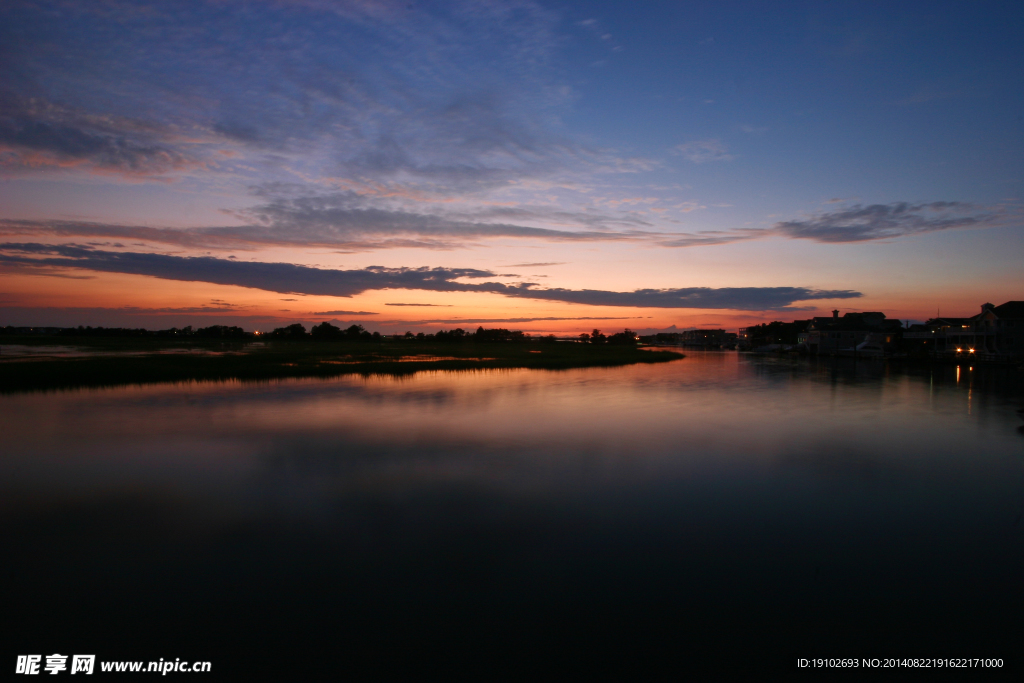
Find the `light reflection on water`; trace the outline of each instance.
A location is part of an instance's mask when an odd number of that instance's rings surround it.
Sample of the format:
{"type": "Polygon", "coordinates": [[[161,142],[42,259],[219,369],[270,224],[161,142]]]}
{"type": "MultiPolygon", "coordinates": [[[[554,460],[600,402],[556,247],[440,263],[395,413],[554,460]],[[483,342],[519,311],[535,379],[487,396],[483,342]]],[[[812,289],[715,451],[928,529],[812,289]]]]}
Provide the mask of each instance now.
{"type": "Polygon", "coordinates": [[[921,367],[905,370],[878,363],[834,363],[698,352],[671,364],[549,372],[520,370],[417,374],[407,377],[163,385],[0,397],[0,427],[4,436],[0,508],[8,529],[5,542],[21,552],[10,577],[20,592],[11,609],[23,619],[19,638],[82,639],[85,632],[138,645],[123,627],[122,616],[162,604],[167,594],[204,615],[198,627],[180,607],[163,608],[140,623],[166,641],[227,653],[254,647],[300,648],[322,636],[342,637],[354,653],[377,651],[383,642],[436,641],[401,630],[426,619],[454,650],[485,651],[525,636],[517,621],[525,612],[552,622],[549,641],[563,643],[559,652],[578,652],[565,630],[622,643],[627,632],[732,642],[751,652],[755,641],[786,663],[800,646],[910,647],[909,631],[925,644],[965,645],[984,631],[977,618],[1020,608],[1019,578],[1024,567],[1024,443],[1016,410],[1024,405],[1021,379],[1010,371],[921,367]],[[57,636],[46,616],[61,600],[79,603],[57,636]],[[355,604],[373,617],[349,618],[355,604]]]}

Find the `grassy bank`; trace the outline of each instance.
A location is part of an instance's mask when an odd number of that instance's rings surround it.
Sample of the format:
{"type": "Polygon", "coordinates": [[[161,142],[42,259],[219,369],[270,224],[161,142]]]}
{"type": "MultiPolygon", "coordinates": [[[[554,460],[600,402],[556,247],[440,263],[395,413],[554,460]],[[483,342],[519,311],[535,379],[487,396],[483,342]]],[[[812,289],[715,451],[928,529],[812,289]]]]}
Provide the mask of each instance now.
{"type": "Polygon", "coordinates": [[[248,344],[211,341],[188,343],[155,340],[0,337],[0,345],[34,346],[34,353],[0,355],[0,393],[198,380],[215,381],[233,379],[257,381],[294,377],[329,377],[349,374],[372,375],[403,375],[428,370],[445,370],[533,368],[550,370],[663,362],[683,357],[672,351],[648,351],[629,346],[601,346],[570,343],[446,343],[390,340],[380,343],[356,342],[275,342],[248,344]],[[46,345],[69,347],[82,356],[56,354],[69,352],[67,348],[47,356],[46,345]]]}

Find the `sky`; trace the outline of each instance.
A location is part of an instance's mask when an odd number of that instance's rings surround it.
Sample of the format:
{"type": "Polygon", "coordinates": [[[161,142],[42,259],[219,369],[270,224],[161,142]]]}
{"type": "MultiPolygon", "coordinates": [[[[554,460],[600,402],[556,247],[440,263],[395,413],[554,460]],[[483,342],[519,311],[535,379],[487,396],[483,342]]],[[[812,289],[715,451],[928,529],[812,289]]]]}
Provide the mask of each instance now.
{"type": "Polygon", "coordinates": [[[1024,5],[1009,2],[420,2],[299,0],[51,1],[5,0],[0,12],[0,325],[170,327],[230,324],[254,330],[327,321],[387,332],[504,326],[533,333],[735,327],[839,312],[878,311],[903,320],[972,315],[984,304],[1024,298],[1024,5]]]}

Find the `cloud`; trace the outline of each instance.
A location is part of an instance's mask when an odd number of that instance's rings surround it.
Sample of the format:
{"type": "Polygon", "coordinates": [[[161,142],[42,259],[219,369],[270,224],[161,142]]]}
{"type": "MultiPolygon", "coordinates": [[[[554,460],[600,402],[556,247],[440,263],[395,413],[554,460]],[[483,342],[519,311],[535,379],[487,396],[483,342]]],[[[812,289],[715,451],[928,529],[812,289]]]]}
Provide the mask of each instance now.
{"type": "Polygon", "coordinates": [[[721,245],[764,238],[771,235],[769,231],[762,229],[736,229],[723,231],[703,231],[696,233],[684,233],[658,240],[658,246],[683,248],[721,245]]]}
{"type": "Polygon", "coordinates": [[[385,303],[386,306],[411,307],[452,307],[452,305],[429,304],[425,303],[385,303]]]}
{"type": "MultiPolygon", "coordinates": [[[[443,209],[429,213],[373,203],[353,191],[336,194],[276,200],[236,213],[239,218],[251,224],[241,232],[251,240],[262,240],[267,243],[287,239],[294,243],[325,245],[382,246],[395,239],[424,241],[436,248],[462,246],[465,240],[509,237],[540,239],[550,241],[610,241],[643,239],[646,235],[642,228],[651,224],[630,216],[611,217],[538,208],[490,207],[459,213],[443,209]],[[585,229],[567,230],[523,225],[526,222],[553,222],[578,226],[585,229]]],[[[206,229],[206,234],[224,234],[231,229],[206,229]]]]}
{"type": "Polygon", "coordinates": [[[999,217],[996,213],[981,211],[971,204],[941,201],[919,204],[902,202],[890,204],[858,205],[839,211],[818,214],[807,219],[778,222],[771,228],[774,234],[795,239],[803,239],[827,243],[849,243],[917,235],[938,231],[986,226],[995,223],[999,217]]]}
{"type": "Polygon", "coordinates": [[[0,245],[0,265],[34,266],[135,274],[174,280],[241,286],[287,294],[293,293],[347,297],[371,290],[390,289],[493,293],[509,297],[598,306],[751,310],[794,310],[793,303],[810,300],[855,298],[863,295],[851,290],[817,290],[800,287],[779,287],[640,289],[629,292],[554,288],[540,289],[535,283],[467,282],[461,281],[501,277],[493,272],[469,268],[388,268],[377,266],[354,270],[327,270],[285,263],[246,262],[208,257],[186,257],[157,254],[100,251],[82,247],[8,243],[0,245]]]}
{"type": "Polygon", "coordinates": [[[243,326],[248,329],[265,329],[283,326],[299,320],[309,321],[309,317],[279,317],[275,315],[258,315],[242,314],[232,311],[218,312],[206,310],[191,312],[186,308],[180,309],[168,308],[152,309],[137,307],[103,308],[67,307],[43,307],[22,305],[0,306],[0,325],[70,327],[80,325],[161,329],[191,325],[198,327],[218,324],[243,326]]]}
{"type": "Polygon", "coordinates": [[[736,156],[728,153],[726,148],[718,139],[708,139],[710,140],[693,141],[678,145],[674,149],[675,153],[680,154],[693,163],[700,164],[715,161],[729,161],[735,159],[736,156]]]}
{"type": "Polygon", "coordinates": [[[169,131],[153,124],[121,117],[92,115],[36,98],[26,99],[0,93],[0,166],[29,168],[81,166],[90,170],[142,176],[163,174],[173,170],[196,166],[199,162],[191,159],[168,144],[169,131]]]}
{"type": "Polygon", "coordinates": [[[795,302],[812,300],[858,298],[862,293],[847,290],[815,290],[799,287],[771,287],[715,288],[697,287],[670,289],[641,289],[630,292],[613,292],[600,290],[530,289],[523,286],[516,292],[501,292],[510,296],[598,306],[613,306],[747,310],[802,310],[792,306],[795,302]]]}
{"type": "Polygon", "coordinates": [[[332,311],[325,311],[313,312],[312,315],[322,316],[325,315],[357,315],[361,316],[368,315],[379,315],[375,312],[357,311],[337,310],[332,311]]]}
{"type": "Polygon", "coordinates": [[[133,313],[139,312],[144,313],[176,313],[180,314],[187,313],[234,313],[240,310],[238,307],[227,305],[229,306],[214,306],[180,307],[143,308],[127,306],[116,309],[124,312],[133,313]]]}
{"type": "MultiPolygon", "coordinates": [[[[1004,222],[1006,207],[986,208],[960,202],[898,203],[854,206],[801,219],[777,222],[769,228],[742,228],[684,233],[642,229],[653,224],[629,215],[619,218],[580,213],[499,207],[474,213],[472,221],[464,215],[418,213],[413,211],[367,208],[349,194],[274,201],[236,214],[251,221],[248,225],[179,229],[73,221],[0,219],[0,237],[41,236],[138,240],[193,249],[255,249],[266,246],[287,246],[329,248],[344,253],[401,248],[448,250],[470,247],[490,239],[522,239],[569,243],[624,242],[671,248],[712,246],[775,237],[833,243],[857,242],[907,236],[943,230],[993,226],[1004,222]],[[540,223],[545,217],[565,224],[574,221],[585,229],[552,229],[510,222],[488,222],[495,217],[516,217],[540,223]]],[[[513,267],[538,267],[560,265],[564,262],[521,263],[513,267]]]]}
{"type": "Polygon", "coordinates": [[[563,265],[567,262],[540,262],[536,263],[527,263],[513,264],[507,267],[513,268],[520,267],[543,267],[552,266],[563,265]]]}
{"type": "Polygon", "coordinates": [[[245,227],[182,229],[163,228],[146,226],[113,224],[85,221],[0,219],[0,235],[9,237],[20,235],[67,237],[100,237],[136,240],[193,248],[242,248],[260,244],[256,235],[248,235],[245,227]]]}
{"type": "Polygon", "coordinates": [[[241,286],[287,294],[293,293],[347,297],[369,290],[386,289],[424,289],[436,291],[472,291],[474,287],[454,281],[460,278],[481,278],[494,276],[492,272],[466,268],[387,268],[376,266],[358,270],[326,270],[284,263],[247,262],[209,257],[186,257],[147,253],[102,251],[73,246],[58,246],[35,244],[2,244],[0,248],[0,264],[31,265],[146,275],[165,279],[241,286]]]}
{"type": "MultiPolygon", "coordinates": [[[[768,229],[751,228],[678,234],[655,239],[659,246],[684,248],[688,247],[711,246],[774,237],[801,239],[833,244],[852,243],[912,236],[938,231],[990,227],[1004,224],[1008,213],[1005,208],[985,208],[966,203],[939,201],[915,204],[904,202],[863,206],[855,205],[839,211],[820,213],[805,219],[778,222],[768,229]]],[[[841,203],[849,200],[835,198],[826,203],[841,203]]]]}
{"type": "Polygon", "coordinates": [[[61,278],[61,279],[84,280],[96,279],[96,275],[79,274],[66,272],[64,269],[34,265],[27,265],[11,262],[3,266],[4,273],[12,275],[15,274],[22,275],[61,278]]]}
{"type": "Polygon", "coordinates": [[[967,91],[961,90],[942,90],[924,87],[919,89],[907,97],[897,100],[896,104],[905,106],[923,103],[938,100],[945,100],[960,97],[965,95],[967,91]]]}
{"type": "Polygon", "coordinates": [[[627,320],[641,319],[635,316],[630,317],[527,317],[505,318],[473,319],[462,319],[458,318],[450,319],[443,319],[408,321],[407,324],[447,324],[451,325],[470,324],[522,323],[556,321],[627,320]]]}
{"type": "Polygon", "coordinates": [[[335,194],[275,200],[234,213],[243,225],[178,229],[81,221],[0,219],[0,235],[50,235],[59,237],[106,238],[144,241],[200,249],[253,249],[265,246],[323,247],[351,252],[401,248],[448,250],[471,246],[475,241],[505,238],[530,239],[555,242],[585,242],[644,241],[658,236],[651,223],[631,215],[610,216],[539,208],[490,207],[459,213],[448,211],[429,213],[396,207],[349,192],[335,194]],[[579,229],[556,229],[523,224],[529,222],[558,224],[579,229]]]}
{"type": "Polygon", "coordinates": [[[548,176],[579,166],[613,172],[633,172],[636,163],[574,141],[556,122],[578,95],[566,86],[556,58],[564,42],[562,17],[534,2],[484,3],[468,0],[437,4],[301,1],[237,3],[213,2],[139,6],[124,2],[84,3],[44,2],[0,5],[0,65],[5,75],[0,108],[0,142],[13,150],[9,163],[84,163],[96,168],[146,174],[163,173],[202,158],[212,174],[228,167],[251,180],[255,176],[320,178],[338,175],[418,183],[432,191],[473,191],[501,186],[514,179],[548,176]],[[40,105],[40,93],[50,93],[61,101],[40,105]]]}
{"type": "Polygon", "coordinates": [[[539,206],[488,206],[489,194],[540,194],[531,181],[562,188],[577,174],[638,173],[658,168],[657,162],[574,140],[560,120],[579,95],[566,85],[558,56],[564,44],[564,18],[535,2],[483,3],[473,0],[428,4],[296,0],[287,2],[147,4],[124,2],[80,3],[42,2],[0,4],[0,163],[24,173],[58,169],[121,174],[135,180],[172,176],[195,189],[234,197],[249,188],[288,184],[302,188],[303,197],[265,196],[266,202],[233,216],[242,224],[172,231],[158,227],[48,221],[34,229],[69,236],[115,237],[206,249],[251,249],[267,245],[328,247],[348,252],[401,248],[444,250],[477,245],[480,240],[511,237],[556,241],[643,241],[654,226],[636,213],[574,212],[539,206]],[[350,192],[316,198],[330,187],[350,192]]]}

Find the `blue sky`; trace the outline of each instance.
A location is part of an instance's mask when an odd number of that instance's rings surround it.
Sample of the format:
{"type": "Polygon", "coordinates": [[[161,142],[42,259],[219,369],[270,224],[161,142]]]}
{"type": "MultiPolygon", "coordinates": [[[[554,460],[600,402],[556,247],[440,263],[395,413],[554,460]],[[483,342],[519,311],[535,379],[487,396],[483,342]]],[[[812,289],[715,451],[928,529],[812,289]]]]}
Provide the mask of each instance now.
{"type": "Polygon", "coordinates": [[[739,324],[812,315],[827,310],[884,310],[893,317],[922,319],[941,306],[947,313],[971,314],[981,302],[1024,298],[1021,198],[1024,179],[1024,50],[1019,39],[1024,11],[1012,3],[685,3],[209,1],[199,2],[13,2],[0,7],[0,180],[0,324],[179,324],[194,317],[255,327],[321,319],[324,310],[361,313],[343,318],[384,330],[446,326],[404,302],[445,307],[445,320],[529,320],[520,329],[565,332],[588,327],[579,318],[613,318],[636,329],[739,324]],[[341,290],[309,284],[345,281],[341,290]]]}

